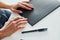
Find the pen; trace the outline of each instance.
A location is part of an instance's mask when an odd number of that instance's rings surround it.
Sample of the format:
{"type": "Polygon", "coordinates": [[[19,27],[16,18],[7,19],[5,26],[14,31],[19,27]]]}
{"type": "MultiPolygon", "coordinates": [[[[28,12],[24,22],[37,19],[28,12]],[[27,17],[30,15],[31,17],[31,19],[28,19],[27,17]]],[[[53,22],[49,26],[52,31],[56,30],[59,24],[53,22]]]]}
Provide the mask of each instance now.
{"type": "Polygon", "coordinates": [[[23,31],[22,34],[27,33],[36,32],[40,32],[47,31],[47,28],[40,28],[42,29],[38,29],[27,31],[23,31]]]}

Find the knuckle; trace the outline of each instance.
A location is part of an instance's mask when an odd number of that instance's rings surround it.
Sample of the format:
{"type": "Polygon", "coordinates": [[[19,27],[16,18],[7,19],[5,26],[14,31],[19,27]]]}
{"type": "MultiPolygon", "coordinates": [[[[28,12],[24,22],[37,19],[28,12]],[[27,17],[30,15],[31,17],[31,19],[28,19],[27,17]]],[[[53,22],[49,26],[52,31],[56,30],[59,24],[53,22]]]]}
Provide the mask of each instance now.
{"type": "Polygon", "coordinates": [[[18,2],[17,5],[20,5],[22,3],[18,2]]]}
{"type": "Polygon", "coordinates": [[[10,19],[10,21],[13,21],[13,19],[10,19]]]}
{"type": "Polygon", "coordinates": [[[19,16],[16,18],[21,18],[19,16]]]}

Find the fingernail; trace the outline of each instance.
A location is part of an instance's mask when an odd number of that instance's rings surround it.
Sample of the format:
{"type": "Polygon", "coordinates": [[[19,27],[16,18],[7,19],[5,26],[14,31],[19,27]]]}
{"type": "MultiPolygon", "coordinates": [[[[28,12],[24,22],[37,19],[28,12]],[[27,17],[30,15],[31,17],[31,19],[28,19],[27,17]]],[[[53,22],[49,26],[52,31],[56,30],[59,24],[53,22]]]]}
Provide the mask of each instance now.
{"type": "Polygon", "coordinates": [[[25,25],[19,27],[24,28],[25,25]]]}
{"type": "Polygon", "coordinates": [[[29,10],[32,10],[32,8],[29,8],[29,10]]]}
{"type": "Polygon", "coordinates": [[[23,13],[21,10],[19,13],[23,13]]]}

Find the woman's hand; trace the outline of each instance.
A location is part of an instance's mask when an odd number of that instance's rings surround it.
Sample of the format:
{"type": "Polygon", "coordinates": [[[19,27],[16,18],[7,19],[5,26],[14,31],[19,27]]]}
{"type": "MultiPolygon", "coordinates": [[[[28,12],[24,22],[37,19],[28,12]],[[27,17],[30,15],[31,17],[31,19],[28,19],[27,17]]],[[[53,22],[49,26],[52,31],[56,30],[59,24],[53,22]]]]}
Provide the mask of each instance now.
{"type": "Polygon", "coordinates": [[[5,23],[4,27],[0,30],[2,34],[1,37],[3,38],[12,34],[18,30],[24,28],[25,24],[27,23],[27,19],[23,17],[16,17],[16,18],[9,20],[5,23]]]}
{"type": "Polygon", "coordinates": [[[17,8],[21,8],[29,10],[32,10],[33,6],[32,8],[32,4],[27,3],[30,1],[28,0],[23,0],[22,2],[18,2],[14,4],[10,4],[3,2],[5,1],[0,1],[0,8],[10,9],[12,11],[16,13],[24,13],[20,10],[17,10],[17,8]]]}
{"type": "Polygon", "coordinates": [[[21,8],[29,10],[32,10],[33,7],[31,6],[33,5],[26,2],[19,2],[15,4],[12,4],[10,8],[9,9],[16,13],[24,13],[20,10],[17,10],[17,8],[21,8]]]}

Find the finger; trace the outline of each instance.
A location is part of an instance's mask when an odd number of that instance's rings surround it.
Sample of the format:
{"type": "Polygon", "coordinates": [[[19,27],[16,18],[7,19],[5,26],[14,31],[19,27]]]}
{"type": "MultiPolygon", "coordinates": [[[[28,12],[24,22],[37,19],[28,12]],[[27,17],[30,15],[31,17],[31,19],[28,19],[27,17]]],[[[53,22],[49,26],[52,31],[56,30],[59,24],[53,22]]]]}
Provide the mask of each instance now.
{"type": "Polygon", "coordinates": [[[20,29],[20,30],[24,28],[24,24],[23,26],[16,27],[14,31],[15,32],[20,29]]]}
{"type": "Polygon", "coordinates": [[[23,24],[28,22],[26,21],[22,21],[17,24],[23,24]]]}
{"type": "Polygon", "coordinates": [[[18,29],[23,28],[24,28],[26,24],[22,24],[18,26],[18,29]]]}
{"type": "Polygon", "coordinates": [[[14,21],[16,21],[20,19],[23,19],[25,17],[16,17],[11,19],[6,23],[9,24],[14,21]]]}
{"type": "Polygon", "coordinates": [[[21,24],[23,25],[20,25],[16,27],[14,27],[14,30],[12,27],[12,31],[15,32],[20,29],[23,29],[25,26],[25,24],[21,24]]]}
{"type": "Polygon", "coordinates": [[[25,17],[17,17],[10,19],[6,22],[4,26],[8,26],[11,22],[16,21],[16,20],[24,18],[25,17]]]}
{"type": "Polygon", "coordinates": [[[23,3],[22,4],[30,8],[33,8],[32,4],[26,3],[25,2],[23,3]]]}
{"type": "Polygon", "coordinates": [[[18,17],[14,17],[16,18],[12,18],[11,21],[15,21],[21,18],[18,17]]]}
{"type": "Polygon", "coordinates": [[[16,17],[11,19],[9,20],[11,21],[15,21],[19,19],[22,19],[24,17],[16,17]]]}
{"type": "Polygon", "coordinates": [[[15,22],[17,23],[23,21],[27,21],[27,18],[23,18],[25,19],[20,19],[15,22]]]}
{"type": "Polygon", "coordinates": [[[20,4],[19,3],[20,7],[28,10],[32,10],[32,9],[26,6],[21,3],[20,4]]]}
{"type": "Polygon", "coordinates": [[[17,26],[24,24],[28,23],[26,22],[28,21],[22,21],[18,23],[17,22],[17,26]]]}
{"type": "Polygon", "coordinates": [[[16,17],[12,19],[14,20],[10,19],[13,21],[16,21],[20,19],[21,19],[25,18],[21,16],[22,17],[16,17]]]}

